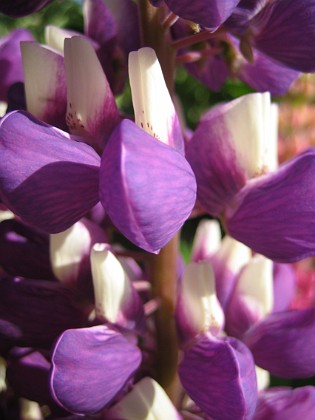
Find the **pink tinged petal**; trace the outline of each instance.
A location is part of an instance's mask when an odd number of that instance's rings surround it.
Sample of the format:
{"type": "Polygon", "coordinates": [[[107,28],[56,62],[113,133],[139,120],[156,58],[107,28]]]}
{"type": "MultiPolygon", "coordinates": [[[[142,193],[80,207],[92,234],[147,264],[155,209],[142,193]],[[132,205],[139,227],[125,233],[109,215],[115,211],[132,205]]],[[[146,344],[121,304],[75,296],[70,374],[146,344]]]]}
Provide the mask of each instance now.
{"type": "Polygon", "coordinates": [[[315,7],[315,0],[302,0],[298,1],[292,0],[277,0],[268,4],[259,14],[255,16],[251,23],[254,34],[254,43],[255,47],[267,55],[286,66],[302,72],[312,72],[315,68],[315,54],[313,46],[315,41],[315,23],[314,19],[315,7]],[[286,40],[285,44],[282,39],[286,40]]]}
{"type": "Polygon", "coordinates": [[[141,351],[119,333],[104,326],[96,326],[96,327],[65,331],[60,337],[56,344],[52,358],[51,389],[54,399],[63,407],[71,412],[81,414],[93,414],[99,412],[111,402],[120,391],[122,391],[141,363],[141,351]]]}
{"type": "Polygon", "coordinates": [[[24,80],[20,44],[21,41],[31,41],[34,39],[32,35],[29,31],[22,29],[16,29],[6,36],[0,39],[0,71],[1,75],[0,84],[0,101],[8,101],[8,90],[11,85],[18,82],[22,82],[24,80]]]}
{"type": "Polygon", "coordinates": [[[0,13],[2,13],[12,17],[20,17],[25,16],[31,14],[40,10],[53,0],[10,0],[9,2],[6,0],[0,0],[0,13]]]}
{"type": "Polygon", "coordinates": [[[178,118],[172,100],[165,82],[161,67],[154,50],[147,47],[141,49],[136,52],[131,52],[129,56],[129,74],[133,105],[135,114],[135,121],[138,126],[157,139],[164,143],[177,149],[180,153],[184,154],[184,142],[178,118]]]}
{"type": "Polygon", "coordinates": [[[226,322],[227,320],[226,330],[229,335],[240,337],[253,325],[258,322],[271,312],[273,304],[273,266],[272,261],[260,255],[256,254],[242,270],[239,276],[226,312],[226,322]]]}
{"type": "Polygon", "coordinates": [[[145,377],[134,386],[130,393],[125,396],[115,405],[106,412],[106,417],[108,420],[112,419],[129,420],[161,419],[163,418],[169,420],[181,420],[182,418],[161,386],[151,378],[145,377]]]}
{"type": "Polygon", "coordinates": [[[179,2],[176,0],[165,0],[166,3],[172,12],[173,12],[182,18],[195,22],[203,26],[211,29],[215,29],[219,26],[230,16],[240,0],[229,0],[225,1],[217,0],[200,0],[192,2],[189,0],[183,0],[179,2]]]}
{"type": "Polygon", "coordinates": [[[315,227],[314,216],[315,200],[313,182],[315,170],[315,150],[311,149],[295,158],[280,168],[277,172],[262,177],[256,181],[249,183],[236,197],[232,207],[227,210],[226,215],[227,225],[230,235],[248,245],[255,251],[273,260],[280,262],[293,262],[315,254],[315,242],[314,237],[315,227]]]}
{"type": "Polygon", "coordinates": [[[90,252],[94,244],[98,242],[105,242],[107,238],[103,230],[96,224],[85,218],[83,218],[66,230],[56,234],[50,235],[50,260],[53,271],[57,279],[62,283],[70,287],[77,289],[81,294],[93,296],[93,288],[91,275],[90,252]]]}
{"type": "Polygon", "coordinates": [[[65,39],[65,60],[67,83],[68,104],[66,120],[71,133],[85,137],[85,142],[94,147],[98,152],[102,151],[112,130],[117,124],[119,120],[119,116],[115,101],[107,80],[100,63],[92,46],[87,40],[82,37],[73,37],[70,39],[65,39]]]}
{"type": "Polygon", "coordinates": [[[221,243],[221,229],[218,221],[205,219],[199,222],[194,238],[192,247],[191,256],[191,261],[196,262],[204,260],[209,260],[209,258],[213,256],[219,248],[221,243]]]}
{"type": "Polygon", "coordinates": [[[221,247],[211,259],[211,262],[214,270],[216,282],[216,289],[218,298],[224,310],[228,303],[235,285],[237,277],[242,267],[250,261],[251,255],[251,250],[246,246],[227,235],[222,240],[221,247]]]}
{"type": "Polygon", "coordinates": [[[223,311],[219,302],[216,296],[215,281],[211,264],[206,261],[196,263],[191,263],[186,267],[182,278],[178,287],[178,294],[176,308],[176,321],[182,347],[184,347],[198,335],[209,331],[214,335],[218,335],[223,329],[225,320],[223,311]]]}
{"type": "Polygon", "coordinates": [[[305,386],[303,387],[294,389],[287,387],[274,387],[263,392],[259,396],[254,418],[256,420],[263,420],[296,419],[300,418],[304,420],[313,420],[315,416],[315,386],[305,386]]]}
{"type": "Polygon", "coordinates": [[[115,257],[113,253],[109,251],[107,245],[99,243],[94,245],[91,254],[91,261],[92,275],[94,288],[96,316],[100,319],[127,329],[142,331],[144,324],[144,314],[143,305],[138,294],[134,288],[119,260],[115,257]]]}
{"type": "Polygon", "coordinates": [[[0,191],[3,202],[26,223],[48,233],[55,233],[65,230],[79,219],[98,202],[99,158],[95,151],[86,144],[72,140],[67,133],[45,124],[22,112],[13,112],[2,119],[0,129],[0,145],[2,160],[0,167],[0,191]]]}
{"type": "Polygon", "coordinates": [[[314,376],[315,372],[315,357],[314,353],[315,337],[315,308],[282,312],[271,314],[247,332],[243,340],[253,353],[256,364],[261,367],[267,370],[273,375],[288,378],[302,378],[314,376]]]}
{"type": "Polygon", "coordinates": [[[273,312],[278,312],[283,311],[288,309],[295,295],[297,287],[297,280],[295,272],[291,264],[286,264],[274,263],[274,278],[273,291],[274,297],[273,312]]]}
{"type": "Polygon", "coordinates": [[[113,133],[103,154],[101,165],[100,198],[105,209],[115,226],[130,240],[138,246],[150,252],[156,252],[168,242],[180,228],[189,216],[194,205],[196,187],[194,175],[186,159],[174,149],[155,139],[129,120],[123,120],[113,133]]]}
{"type": "Polygon", "coordinates": [[[217,339],[208,334],[200,337],[195,345],[189,350],[184,353],[184,357],[179,367],[179,373],[181,381],[187,393],[192,399],[205,413],[213,418],[232,420],[244,418],[251,418],[255,409],[257,397],[257,389],[255,367],[251,353],[245,345],[236,339],[231,338],[217,339]]]}
{"type": "Polygon", "coordinates": [[[35,42],[21,42],[21,48],[24,70],[26,102],[28,111],[37,118],[49,124],[57,126],[65,130],[66,126],[65,116],[67,105],[66,80],[64,61],[63,56],[56,52],[35,42]]]}
{"type": "Polygon", "coordinates": [[[256,93],[247,95],[225,104],[216,106],[204,116],[187,147],[186,155],[196,175],[198,188],[197,196],[202,206],[212,215],[218,216],[235,195],[245,184],[247,180],[264,172],[268,169],[274,169],[276,157],[275,148],[274,130],[270,98],[268,93],[256,93]]]}

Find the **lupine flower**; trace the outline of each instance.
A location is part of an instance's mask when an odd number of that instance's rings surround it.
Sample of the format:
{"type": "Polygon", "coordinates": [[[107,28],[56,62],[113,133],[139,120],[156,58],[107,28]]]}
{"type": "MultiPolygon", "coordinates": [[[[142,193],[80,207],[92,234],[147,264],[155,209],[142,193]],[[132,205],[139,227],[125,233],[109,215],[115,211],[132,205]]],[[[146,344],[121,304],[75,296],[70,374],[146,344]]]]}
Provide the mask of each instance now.
{"type": "Polygon", "coordinates": [[[208,415],[215,418],[234,418],[251,417],[254,411],[257,397],[255,368],[252,356],[248,348],[241,342],[233,338],[220,336],[224,320],[222,310],[216,298],[213,274],[209,263],[199,262],[188,266],[179,286],[179,295],[177,304],[176,319],[180,334],[181,344],[184,355],[179,367],[180,378],[186,392],[199,407],[208,415]]]}
{"type": "MultiPolygon", "coordinates": [[[[139,246],[151,252],[157,252],[179,229],[191,212],[195,199],[195,180],[189,164],[183,156],[183,145],[174,109],[170,107],[170,98],[165,87],[162,99],[167,104],[164,125],[155,126],[156,120],[147,120],[161,141],[148,134],[129,120],[123,120],[111,134],[114,121],[112,116],[113,104],[105,77],[101,70],[92,47],[84,40],[76,37],[66,41],[66,64],[68,84],[68,123],[73,133],[86,136],[78,139],[21,113],[10,114],[1,121],[3,155],[8,152],[7,165],[2,166],[2,191],[5,203],[28,223],[50,233],[56,233],[67,228],[80,218],[100,200],[109,216],[122,233],[139,246]],[[80,51],[95,64],[96,77],[91,76],[86,94],[76,89],[76,83],[80,83],[94,69],[77,60],[80,51]],[[82,142],[88,142],[100,150],[108,142],[100,164],[98,156],[94,150],[82,142]],[[77,188],[79,201],[72,201],[73,188],[77,188]],[[34,156],[32,148],[41,158],[33,162],[34,156]],[[20,147],[21,135],[25,146],[22,153],[20,147]],[[172,143],[181,153],[171,146],[165,145],[163,141],[172,143]],[[16,174],[16,162],[22,170],[16,174]],[[29,137],[24,137],[26,125],[29,137]],[[56,188],[62,178],[62,188],[56,188]],[[49,142],[50,155],[46,156],[49,142]],[[167,178],[168,188],[163,187],[167,178]],[[104,136],[104,125],[108,129],[104,136]],[[67,183],[63,180],[67,172],[67,183]],[[33,181],[37,184],[35,191],[33,181]]],[[[150,65],[143,72],[150,71],[152,64],[156,63],[152,70],[157,74],[161,73],[157,60],[152,50],[144,50],[138,54],[144,58],[140,66],[150,65]]],[[[152,75],[154,83],[164,83],[163,79],[152,75]]],[[[144,104],[147,91],[143,91],[144,104]]],[[[151,108],[149,100],[146,110],[151,108]]],[[[151,118],[149,112],[145,118],[151,118]]]]}

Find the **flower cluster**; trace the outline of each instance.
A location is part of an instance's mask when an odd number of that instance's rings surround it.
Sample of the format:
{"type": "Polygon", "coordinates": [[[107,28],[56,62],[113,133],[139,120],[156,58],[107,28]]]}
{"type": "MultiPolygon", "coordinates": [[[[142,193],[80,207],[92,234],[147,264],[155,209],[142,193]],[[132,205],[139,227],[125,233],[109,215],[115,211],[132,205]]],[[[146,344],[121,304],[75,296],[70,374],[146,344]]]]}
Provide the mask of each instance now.
{"type": "MultiPolygon", "coordinates": [[[[0,404],[4,418],[83,418],[131,420],[154,419],[276,420],[315,417],[315,387],[311,385],[293,388],[289,381],[315,376],[315,307],[312,259],[315,255],[315,148],[308,148],[286,160],[278,161],[278,108],[272,96],[286,93],[300,73],[315,71],[315,0],[158,0],[84,0],[82,32],[50,25],[45,28],[45,43],[40,44],[28,29],[15,29],[0,40],[0,99],[4,109],[0,121],[0,404]],[[174,86],[176,65],[181,65],[207,88],[218,92],[227,80],[241,79],[254,92],[214,105],[205,112],[193,132],[188,128],[174,86]],[[185,262],[178,245],[181,229],[199,217],[199,222],[185,262]],[[131,96],[128,112],[123,112],[118,98],[131,96]],[[286,386],[274,387],[271,377],[281,378],[286,386]]],[[[16,18],[40,11],[53,1],[20,1],[0,2],[0,13],[16,18]]]]}

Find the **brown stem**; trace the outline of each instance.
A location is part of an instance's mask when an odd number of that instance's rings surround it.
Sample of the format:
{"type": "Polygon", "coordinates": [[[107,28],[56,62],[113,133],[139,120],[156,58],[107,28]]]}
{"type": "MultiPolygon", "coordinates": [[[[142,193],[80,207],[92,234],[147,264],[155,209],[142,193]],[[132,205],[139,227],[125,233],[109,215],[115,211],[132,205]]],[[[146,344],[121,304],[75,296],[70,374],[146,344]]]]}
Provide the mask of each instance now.
{"type": "Polygon", "coordinates": [[[159,297],[160,301],[160,306],[155,315],[157,350],[156,368],[155,368],[157,381],[161,384],[175,405],[178,403],[180,396],[180,390],[179,381],[177,373],[178,359],[178,347],[174,316],[177,288],[176,289],[178,272],[177,268],[178,254],[178,234],[162,249],[158,255],[152,255],[150,263],[149,274],[152,285],[152,293],[154,297],[159,297]]]}
{"type": "MultiPolygon", "coordinates": [[[[159,307],[155,313],[157,352],[156,364],[154,370],[156,373],[155,378],[165,390],[175,405],[179,402],[181,388],[179,382],[177,371],[178,361],[178,347],[174,316],[176,299],[178,248],[178,236],[176,235],[160,252],[158,255],[151,255],[149,259],[149,277],[152,287],[152,295],[153,299],[158,299],[159,303],[159,307]]],[[[154,49],[160,63],[167,86],[171,95],[173,94],[176,50],[171,46],[170,39],[169,28],[163,26],[168,13],[164,7],[154,8],[148,0],[138,0],[142,30],[142,40],[143,46],[148,46],[154,49]]]]}
{"type": "Polygon", "coordinates": [[[162,69],[166,83],[171,95],[173,94],[174,86],[175,59],[176,51],[172,46],[170,40],[168,39],[169,35],[168,28],[163,27],[162,23],[165,19],[166,15],[166,10],[162,7],[156,8],[152,6],[148,0],[138,0],[140,13],[140,17],[142,32],[142,45],[150,47],[154,49],[156,53],[162,69]]]}

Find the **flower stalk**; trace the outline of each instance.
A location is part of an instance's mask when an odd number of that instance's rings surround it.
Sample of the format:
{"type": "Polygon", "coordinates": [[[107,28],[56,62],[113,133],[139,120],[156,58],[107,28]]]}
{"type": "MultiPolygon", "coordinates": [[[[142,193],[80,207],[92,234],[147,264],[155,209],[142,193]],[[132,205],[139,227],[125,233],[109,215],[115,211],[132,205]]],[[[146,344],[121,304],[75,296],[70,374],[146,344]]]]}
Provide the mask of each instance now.
{"type": "MultiPolygon", "coordinates": [[[[181,389],[177,372],[178,360],[178,347],[174,316],[177,291],[177,268],[179,241],[178,234],[157,254],[159,255],[149,255],[149,278],[152,285],[152,297],[158,299],[160,304],[155,314],[157,353],[155,371],[156,379],[165,390],[175,406],[179,403],[181,389]]],[[[167,28],[161,24],[165,21],[166,13],[163,7],[154,8],[148,0],[139,0],[140,17],[142,32],[142,38],[143,46],[148,46],[154,49],[156,53],[162,69],[166,84],[171,95],[173,94],[174,88],[175,56],[176,51],[167,40],[168,34],[167,28]]]]}

